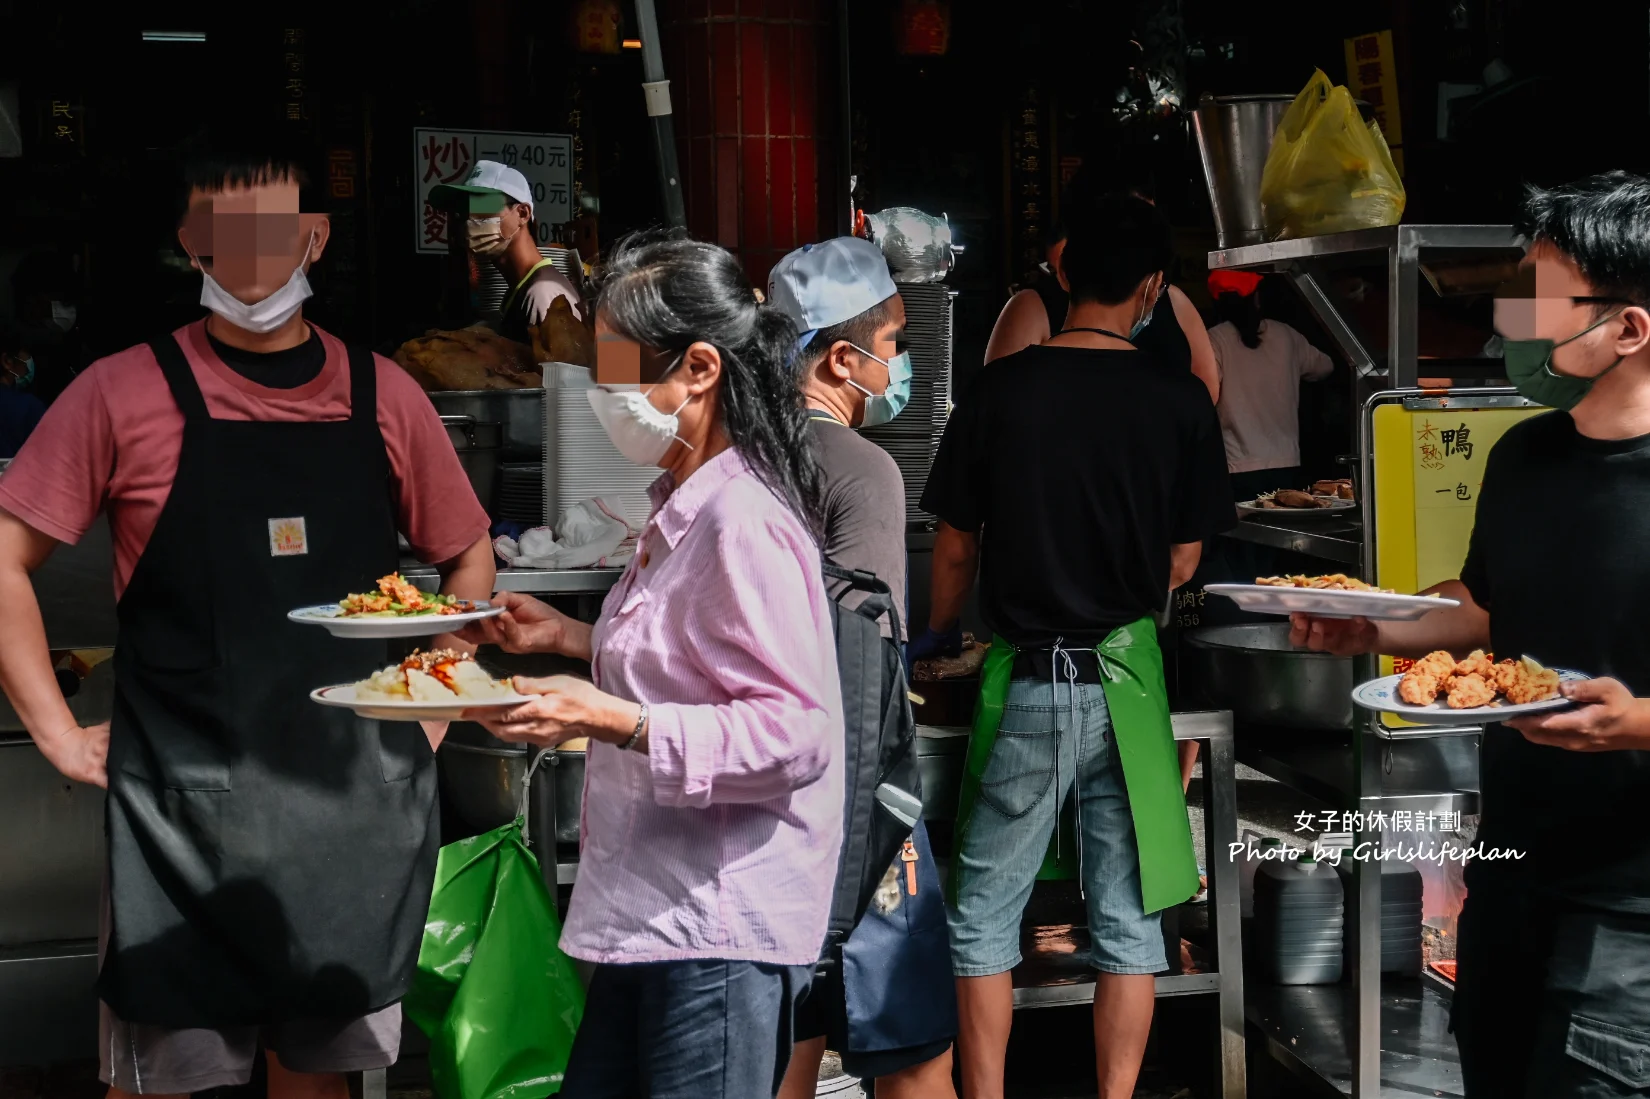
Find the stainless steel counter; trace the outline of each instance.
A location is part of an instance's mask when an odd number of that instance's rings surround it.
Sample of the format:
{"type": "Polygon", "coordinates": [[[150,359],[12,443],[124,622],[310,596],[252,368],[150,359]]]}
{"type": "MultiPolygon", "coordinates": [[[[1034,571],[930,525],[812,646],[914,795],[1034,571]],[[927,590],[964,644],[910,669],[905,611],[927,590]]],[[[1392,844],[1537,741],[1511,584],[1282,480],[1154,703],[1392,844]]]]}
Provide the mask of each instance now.
{"type": "MultiPolygon", "coordinates": [[[[581,594],[604,593],[615,584],[622,573],[620,568],[551,570],[505,568],[498,571],[495,589],[535,594],[581,594]]],[[[417,563],[402,566],[402,574],[407,580],[433,591],[439,583],[439,575],[433,567],[417,563]]]]}
{"type": "Polygon", "coordinates": [[[1355,571],[1362,568],[1362,523],[1356,520],[1329,519],[1296,521],[1292,523],[1269,522],[1262,518],[1246,518],[1224,533],[1225,537],[1303,554],[1349,566],[1355,571]]]}
{"type": "MultiPolygon", "coordinates": [[[[9,704],[0,695],[0,833],[6,837],[0,848],[0,1021],[0,1066],[53,1063],[85,1059],[95,1049],[97,1020],[94,990],[101,878],[104,862],[104,791],[63,779],[38,751],[9,704]]],[[[106,660],[96,665],[68,702],[72,713],[83,725],[108,720],[112,708],[113,664],[106,660]]]]}

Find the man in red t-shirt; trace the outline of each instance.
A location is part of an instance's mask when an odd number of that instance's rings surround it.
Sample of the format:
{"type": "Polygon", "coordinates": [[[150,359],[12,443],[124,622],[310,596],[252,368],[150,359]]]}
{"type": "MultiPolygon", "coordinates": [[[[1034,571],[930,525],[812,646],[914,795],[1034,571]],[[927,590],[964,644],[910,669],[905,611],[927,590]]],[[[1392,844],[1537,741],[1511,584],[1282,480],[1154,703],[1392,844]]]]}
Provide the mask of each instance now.
{"type": "Polygon", "coordinates": [[[308,270],[326,251],[328,220],[299,205],[306,181],[297,163],[263,153],[205,158],[187,172],[188,208],[178,238],[202,276],[207,319],[95,363],[70,384],[0,480],[0,603],[9,609],[0,640],[0,683],[43,754],[68,778],[108,788],[108,859],[100,981],[102,1074],[112,1096],[181,1094],[248,1081],[258,1044],[267,1048],[271,1096],[346,1099],[345,1073],[390,1065],[398,1053],[401,999],[413,970],[428,904],[438,840],[433,749],[441,730],[370,722],[308,702],[310,688],[361,678],[388,660],[385,644],[342,639],[287,622],[286,610],[364,590],[398,564],[397,532],[443,575],[443,592],[484,599],[495,579],[486,517],[427,398],[395,364],[345,345],[303,319],[308,270]],[[110,520],[120,627],[112,723],[80,728],[57,688],[30,576],[59,542],[75,543],[103,510],[110,520]]]}

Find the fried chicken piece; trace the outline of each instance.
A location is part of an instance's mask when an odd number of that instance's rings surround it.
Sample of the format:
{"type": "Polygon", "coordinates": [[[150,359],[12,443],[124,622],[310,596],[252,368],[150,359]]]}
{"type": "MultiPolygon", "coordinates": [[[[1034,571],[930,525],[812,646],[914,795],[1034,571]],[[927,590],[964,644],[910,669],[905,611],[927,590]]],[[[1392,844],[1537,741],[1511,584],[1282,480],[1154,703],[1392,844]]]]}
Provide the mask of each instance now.
{"type": "Polygon", "coordinates": [[[1447,706],[1452,709],[1468,709],[1486,707],[1495,700],[1497,694],[1496,687],[1477,674],[1456,675],[1451,682],[1446,699],[1447,706]]]}
{"type": "Polygon", "coordinates": [[[1404,675],[1399,684],[1398,694],[1402,701],[1414,706],[1427,706],[1435,702],[1440,692],[1444,689],[1445,680],[1428,669],[1417,666],[1404,675]]]}
{"type": "Polygon", "coordinates": [[[1510,703],[1521,704],[1548,700],[1558,695],[1560,678],[1556,671],[1533,665],[1523,660],[1515,662],[1510,660],[1496,666],[1497,685],[1510,703]]]}
{"type": "Polygon", "coordinates": [[[1425,673],[1441,681],[1446,680],[1455,673],[1456,661],[1448,651],[1439,650],[1430,653],[1415,663],[1412,670],[1425,673]]]}
{"type": "Polygon", "coordinates": [[[1493,684],[1497,681],[1493,659],[1480,649],[1472,652],[1468,657],[1454,665],[1453,674],[1457,676],[1475,675],[1493,684]]]}

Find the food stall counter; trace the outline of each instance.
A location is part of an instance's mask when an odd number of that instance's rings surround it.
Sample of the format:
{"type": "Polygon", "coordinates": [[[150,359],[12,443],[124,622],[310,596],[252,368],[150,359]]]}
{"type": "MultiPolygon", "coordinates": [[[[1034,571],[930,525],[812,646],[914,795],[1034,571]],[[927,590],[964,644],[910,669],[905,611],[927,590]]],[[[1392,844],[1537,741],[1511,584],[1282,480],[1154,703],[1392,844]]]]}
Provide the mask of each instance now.
{"type": "MultiPolygon", "coordinates": [[[[604,593],[616,583],[623,571],[619,568],[594,568],[557,570],[506,568],[498,571],[494,589],[533,594],[581,594],[604,593]]],[[[402,568],[402,576],[416,585],[432,590],[439,586],[439,576],[433,567],[416,564],[402,568]]]]}

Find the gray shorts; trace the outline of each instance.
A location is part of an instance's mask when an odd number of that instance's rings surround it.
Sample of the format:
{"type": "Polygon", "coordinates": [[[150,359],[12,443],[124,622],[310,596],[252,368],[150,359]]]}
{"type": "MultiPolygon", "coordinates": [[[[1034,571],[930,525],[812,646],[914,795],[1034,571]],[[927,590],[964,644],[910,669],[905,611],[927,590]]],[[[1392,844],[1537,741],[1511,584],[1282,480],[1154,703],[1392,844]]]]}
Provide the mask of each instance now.
{"type": "Polygon", "coordinates": [[[132,1094],[181,1095],[217,1087],[249,1083],[259,1045],[275,1053],[287,1070],[304,1073],[344,1073],[389,1067],[398,1058],[402,1016],[399,1003],[357,1019],[294,1022],[262,1027],[253,1026],[218,1029],[175,1029],[123,1022],[100,1003],[100,1080],[132,1094]]]}
{"type": "MultiPolygon", "coordinates": [[[[248,1084],[259,1046],[274,1052],[287,1070],[304,1073],[342,1073],[387,1068],[398,1059],[403,1011],[398,1003],[358,1018],[337,1020],[304,1020],[268,1026],[172,1029],[160,1026],[125,1023],[99,1002],[99,1080],[131,1094],[180,1095],[222,1086],[248,1084]]],[[[99,961],[106,947],[111,917],[107,874],[105,867],[99,938],[99,961]]]]}

